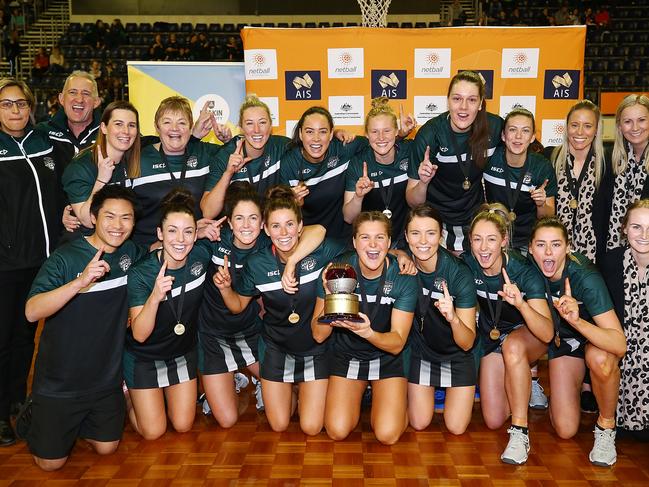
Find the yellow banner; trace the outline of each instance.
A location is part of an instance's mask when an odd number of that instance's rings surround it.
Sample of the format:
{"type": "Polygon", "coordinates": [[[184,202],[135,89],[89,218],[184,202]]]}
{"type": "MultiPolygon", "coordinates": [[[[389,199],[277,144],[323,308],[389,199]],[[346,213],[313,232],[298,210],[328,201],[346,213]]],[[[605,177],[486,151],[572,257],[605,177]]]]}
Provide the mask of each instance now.
{"type": "Polygon", "coordinates": [[[271,109],[275,133],[291,135],[295,123],[308,107],[318,105],[328,108],[337,125],[362,134],[365,115],[374,96],[388,96],[396,110],[401,103],[406,112],[414,114],[420,124],[446,110],[446,95],[450,78],[460,70],[471,69],[481,73],[486,82],[488,111],[504,116],[514,107],[523,106],[536,115],[538,137],[544,145],[556,145],[561,141],[567,111],[583,94],[583,66],[586,28],[582,26],[562,27],[470,27],[423,29],[349,28],[289,29],[245,28],[242,32],[244,46],[246,91],[262,97],[271,109]]]}

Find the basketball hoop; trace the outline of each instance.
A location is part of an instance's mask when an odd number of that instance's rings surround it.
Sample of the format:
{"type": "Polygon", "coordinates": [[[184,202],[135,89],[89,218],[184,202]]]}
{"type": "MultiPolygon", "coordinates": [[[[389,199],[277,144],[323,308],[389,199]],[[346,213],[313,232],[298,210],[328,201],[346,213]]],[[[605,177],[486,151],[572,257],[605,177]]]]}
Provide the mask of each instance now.
{"type": "Polygon", "coordinates": [[[357,0],[358,3],[361,9],[362,17],[362,27],[385,27],[387,23],[387,13],[391,0],[357,0]]]}

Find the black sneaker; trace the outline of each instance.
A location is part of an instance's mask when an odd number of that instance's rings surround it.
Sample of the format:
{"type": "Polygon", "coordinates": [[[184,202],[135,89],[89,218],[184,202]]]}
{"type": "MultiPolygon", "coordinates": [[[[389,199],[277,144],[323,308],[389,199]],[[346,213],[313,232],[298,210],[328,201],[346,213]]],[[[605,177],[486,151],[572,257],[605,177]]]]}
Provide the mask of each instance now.
{"type": "Polygon", "coordinates": [[[598,413],[599,409],[596,399],[592,391],[585,390],[581,392],[580,405],[581,411],[584,413],[598,413]]]}
{"type": "Polygon", "coordinates": [[[30,395],[26,399],[17,415],[15,424],[16,436],[20,439],[25,439],[30,428],[32,420],[32,399],[30,395]]]}
{"type": "Polygon", "coordinates": [[[16,443],[16,436],[12,428],[9,419],[0,421],[0,447],[5,447],[10,446],[16,443]]]}

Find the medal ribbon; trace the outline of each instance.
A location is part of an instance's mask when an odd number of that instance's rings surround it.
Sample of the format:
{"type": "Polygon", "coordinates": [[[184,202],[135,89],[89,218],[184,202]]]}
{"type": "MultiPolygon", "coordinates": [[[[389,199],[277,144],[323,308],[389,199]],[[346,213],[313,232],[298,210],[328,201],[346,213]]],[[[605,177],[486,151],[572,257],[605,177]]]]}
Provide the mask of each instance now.
{"type": "Polygon", "coordinates": [[[181,186],[184,182],[186,175],[187,166],[187,162],[189,158],[186,148],[183,154],[183,161],[180,178],[179,180],[175,177],[165,154],[161,143],[159,150],[160,157],[166,168],[171,178],[172,183],[177,184],[175,183],[179,182],[181,186]]]}
{"type": "Polygon", "coordinates": [[[470,182],[469,178],[470,174],[470,165],[472,160],[470,152],[466,154],[467,156],[466,161],[462,161],[460,150],[455,132],[451,129],[450,131],[451,135],[451,140],[455,154],[456,159],[459,167],[466,181],[470,182]]]}
{"type": "Polygon", "coordinates": [[[510,168],[505,155],[503,168],[505,183],[505,192],[507,199],[510,212],[515,212],[515,208],[519,198],[524,179],[528,166],[529,155],[527,156],[523,165],[521,168],[521,172],[513,192],[512,193],[510,182],[510,168]]]}
{"type": "MultiPolygon", "coordinates": [[[[499,295],[497,295],[497,300],[495,312],[489,296],[489,290],[486,284],[486,279],[483,279],[484,285],[484,290],[486,294],[487,305],[492,322],[492,328],[497,330],[501,315],[502,311],[503,302],[503,298],[499,295]]],[[[504,278],[502,272],[504,265],[505,260],[505,256],[503,254],[502,259],[503,260],[499,274],[499,289],[502,290],[504,283],[504,278]]],[[[483,273],[482,273],[485,278],[484,271],[483,273]]]]}
{"type": "MultiPolygon", "coordinates": [[[[573,167],[574,157],[569,154],[567,159],[566,176],[570,193],[575,201],[579,201],[579,190],[584,179],[587,174],[590,163],[594,154],[594,148],[592,143],[581,171],[576,181],[573,175],[573,167]]],[[[571,209],[576,213],[577,208],[571,209]]]]}
{"type": "MultiPolygon", "coordinates": [[[[173,303],[173,299],[172,292],[173,288],[167,292],[167,300],[170,309],[175,320],[177,324],[181,324],[182,314],[184,302],[186,291],[186,287],[188,279],[189,271],[189,266],[187,261],[184,267],[183,278],[183,284],[182,284],[178,301],[178,308],[174,307],[173,303]]],[[[160,255],[160,261],[162,265],[164,262],[163,251],[160,255]]]]}
{"type": "MultiPolygon", "coordinates": [[[[295,313],[297,302],[299,290],[300,280],[300,272],[302,261],[302,259],[296,264],[294,273],[297,283],[296,287],[299,289],[295,293],[291,295],[291,312],[295,313]]],[[[282,263],[277,252],[276,247],[272,245],[271,249],[277,263],[278,269],[281,273],[282,263]]],[[[281,280],[281,274],[280,275],[280,282],[281,280]]]]}

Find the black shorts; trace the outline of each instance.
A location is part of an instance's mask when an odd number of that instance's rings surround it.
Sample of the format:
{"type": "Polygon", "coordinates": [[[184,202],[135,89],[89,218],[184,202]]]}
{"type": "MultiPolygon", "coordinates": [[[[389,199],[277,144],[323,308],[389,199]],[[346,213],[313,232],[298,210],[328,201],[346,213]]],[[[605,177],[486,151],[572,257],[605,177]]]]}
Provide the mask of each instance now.
{"type": "Polygon", "coordinates": [[[260,374],[263,379],[276,382],[293,383],[307,382],[322,379],[327,379],[329,376],[329,371],[327,355],[323,353],[317,355],[303,356],[295,355],[281,351],[260,337],[259,342],[260,374]]]}
{"type": "Polygon", "coordinates": [[[410,367],[410,347],[405,347],[403,351],[397,355],[393,355],[388,353],[381,353],[378,357],[371,359],[361,359],[357,358],[352,355],[340,352],[336,352],[332,353],[331,364],[331,375],[354,380],[364,380],[371,381],[397,377],[406,378],[410,367]]]}
{"type": "Polygon", "coordinates": [[[550,360],[564,356],[574,357],[584,359],[585,357],[585,347],[587,343],[586,339],[582,337],[580,338],[571,337],[569,338],[561,338],[560,346],[557,348],[554,342],[554,339],[550,342],[548,350],[548,360],[550,360]]]}
{"type": "Polygon", "coordinates": [[[139,359],[129,352],[125,350],[123,354],[123,371],[126,384],[129,389],[140,389],[163,388],[192,380],[197,377],[197,353],[195,348],[187,354],[167,360],[143,360],[139,359]]]}
{"type": "Polygon", "coordinates": [[[243,335],[231,337],[215,337],[199,333],[198,338],[199,342],[198,347],[198,363],[200,372],[204,375],[217,374],[236,371],[242,369],[259,361],[258,348],[259,335],[256,333],[252,335],[248,336],[243,335]]]}
{"type": "Polygon", "coordinates": [[[32,408],[32,421],[27,436],[27,443],[32,454],[44,459],[60,459],[69,455],[78,437],[103,442],[119,441],[122,437],[126,410],[123,390],[119,388],[113,391],[73,398],[56,398],[34,394],[32,408]]]}
{"type": "Polygon", "coordinates": [[[476,385],[477,379],[477,370],[474,358],[472,354],[461,356],[448,360],[442,360],[436,359],[430,356],[424,358],[417,350],[413,348],[410,369],[408,379],[410,383],[426,386],[439,387],[457,387],[472,386],[476,385]]]}
{"type": "Polygon", "coordinates": [[[480,358],[481,358],[493,352],[501,354],[502,352],[502,347],[503,343],[509,334],[510,333],[524,325],[525,324],[519,324],[512,329],[505,333],[502,332],[497,340],[492,340],[488,335],[484,335],[481,331],[478,332],[479,340],[478,348],[480,353],[480,358]]]}

